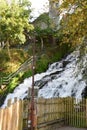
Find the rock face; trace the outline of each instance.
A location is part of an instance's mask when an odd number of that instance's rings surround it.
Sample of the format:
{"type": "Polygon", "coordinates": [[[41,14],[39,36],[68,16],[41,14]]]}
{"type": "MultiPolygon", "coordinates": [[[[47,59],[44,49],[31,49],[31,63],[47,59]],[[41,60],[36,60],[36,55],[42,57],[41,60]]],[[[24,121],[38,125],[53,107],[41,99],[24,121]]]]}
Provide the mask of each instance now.
{"type": "MultiPolygon", "coordinates": [[[[38,96],[41,97],[48,98],[59,97],[63,97],[72,96],[77,98],[81,98],[83,96],[85,97],[87,94],[86,95],[87,87],[87,53],[81,54],[81,51],[78,51],[81,49],[78,49],[69,55],[64,59],[63,59],[59,62],[58,62],[51,64],[46,72],[40,74],[36,74],[35,77],[35,86],[37,86],[39,87],[39,91],[38,96]]],[[[4,107],[6,104],[8,99],[10,98],[14,99],[14,97],[17,97],[23,99],[27,97],[28,88],[32,86],[32,77],[25,79],[23,83],[18,86],[14,91],[14,92],[8,95],[4,103],[4,107]]]]}
{"type": "Polygon", "coordinates": [[[49,16],[54,24],[55,26],[59,28],[58,25],[59,27],[60,21],[62,18],[63,14],[60,15],[60,12],[58,8],[59,8],[63,1],[64,0],[61,0],[57,1],[59,0],[52,1],[54,0],[49,0],[49,16]]]}

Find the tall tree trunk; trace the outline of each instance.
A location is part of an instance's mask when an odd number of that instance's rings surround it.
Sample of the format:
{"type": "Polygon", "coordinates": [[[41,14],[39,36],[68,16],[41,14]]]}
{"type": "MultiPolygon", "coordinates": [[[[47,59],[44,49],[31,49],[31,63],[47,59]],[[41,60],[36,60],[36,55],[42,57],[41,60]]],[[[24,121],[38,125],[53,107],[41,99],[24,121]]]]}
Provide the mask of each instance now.
{"type": "Polygon", "coordinates": [[[10,69],[12,73],[13,71],[13,66],[12,62],[13,64],[13,59],[12,59],[10,50],[9,46],[10,48],[10,42],[11,41],[7,42],[7,50],[8,56],[10,60],[11,66],[10,65],[11,69],[10,69]]]}
{"type": "Polygon", "coordinates": [[[53,40],[52,38],[53,42],[53,45],[56,45],[56,39],[53,35],[53,40]]]}
{"type": "Polygon", "coordinates": [[[41,38],[41,50],[43,50],[44,46],[43,42],[43,38],[41,36],[40,40],[41,38]]]}
{"type": "Polygon", "coordinates": [[[7,44],[7,51],[10,61],[11,59],[11,55],[9,47],[10,45],[8,41],[7,40],[6,46],[7,44]]]}

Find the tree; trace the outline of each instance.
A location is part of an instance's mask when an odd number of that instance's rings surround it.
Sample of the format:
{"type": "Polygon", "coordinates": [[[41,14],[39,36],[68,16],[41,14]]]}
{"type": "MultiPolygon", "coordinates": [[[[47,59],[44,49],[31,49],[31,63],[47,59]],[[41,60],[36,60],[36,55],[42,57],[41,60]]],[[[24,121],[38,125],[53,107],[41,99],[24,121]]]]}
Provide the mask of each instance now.
{"type": "Polygon", "coordinates": [[[44,43],[44,38],[46,43],[46,41],[50,42],[50,38],[51,40],[52,45],[54,41],[53,40],[55,34],[53,26],[53,22],[52,21],[49,17],[49,14],[48,13],[44,13],[40,15],[33,23],[35,27],[35,29],[37,36],[40,40],[41,44],[41,48],[43,51],[44,43]]]}
{"type": "Polygon", "coordinates": [[[28,32],[33,29],[33,26],[30,24],[29,23],[30,11],[31,13],[30,7],[31,5],[29,1],[27,0],[12,0],[8,2],[6,1],[8,0],[0,0],[0,42],[1,42],[5,41],[4,42],[8,47],[10,44],[19,43],[24,43],[26,39],[25,40],[25,36],[24,31],[27,30],[27,32],[28,32]]]}
{"type": "Polygon", "coordinates": [[[87,37],[87,0],[64,0],[64,1],[61,6],[60,8],[60,12],[62,10],[67,10],[67,12],[63,17],[61,24],[61,28],[60,28],[62,36],[63,34],[62,41],[64,43],[68,43],[68,44],[73,46],[74,44],[74,46],[78,44],[81,44],[83,41],[84,37],[87,37]]]}

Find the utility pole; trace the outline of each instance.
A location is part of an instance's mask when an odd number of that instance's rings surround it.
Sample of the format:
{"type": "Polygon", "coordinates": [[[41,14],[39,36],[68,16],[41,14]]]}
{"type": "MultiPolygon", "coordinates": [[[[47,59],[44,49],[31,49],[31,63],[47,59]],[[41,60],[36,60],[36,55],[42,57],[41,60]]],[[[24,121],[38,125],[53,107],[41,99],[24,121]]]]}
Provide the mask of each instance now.
{"type": "Polygon", "coordinates": [[[30,91],[30,87],[28,91],[28,96],[30,100],[29,101],[29,106],[28,110],[29,108],[28,115],[28,130],[36,130],[37,122],[36,110],[35,101],[35,97],[34,92],[35,94],[34,90],[35,91],[34,85],[34,81],[35,67],[35,59],[36,61],[35,56],[35,43],[36,39],[35,38],[35,33],[34,36],[31,37],[32,47],[33,58],[32,63],[32,86],[30,91]]]}
{"type": "MultiPolygon", "coordinates": [[[[32,84],[31,88],[28,89],[28,96],[29,100],[28,113],[28,123],[27,121],[28,125],[27,123],[28,127],[27,126],[28,130],[36,130],[37,128],[37,118],[36,111],[35,96],[35,91],[36,89],[34,85],[34,81],[35,69],[35,62],[36,58],[35,53],[35,47],[36,37],[34,32],[31,37],[30,37],[32,45],[32,56],[33,54],[32,63],[32,84]]],[[[38,88],[37,89],[38,91],[38,88]]]]}
{"type": "Polygon", "coordinates": [[[35,35],[32,40],[33,40],[33,44],[32,42],[33,46],[32,44],[33,48],[33,56],[32,69],[32,83],[31,96],[31,114],[30,112],[31,120],[31,130],[34,130],[35,121],[34,117],[35,119],[35,110],[34,97],[34,81],[35,67],[35,35]]]}

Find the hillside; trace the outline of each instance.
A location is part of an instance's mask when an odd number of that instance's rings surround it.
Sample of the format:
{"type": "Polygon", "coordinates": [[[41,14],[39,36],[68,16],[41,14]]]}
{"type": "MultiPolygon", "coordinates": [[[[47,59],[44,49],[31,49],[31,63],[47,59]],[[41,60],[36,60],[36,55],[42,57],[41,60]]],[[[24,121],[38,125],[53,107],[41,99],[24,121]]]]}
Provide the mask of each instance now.
{"type": "MultiPolygon", "coordinates": [[[[63,65],[62,63],[63,68],[62,72],[66,72],[64,70],[69,63],[66,62],[70,62],[70,64],[69,69],[73,68],[75,69],[70,72],[75,76],[73,80],[75,79],[76,81],[74,85],[77,85],[79,80],[81,81],[85,80],[85,85],[81,84],[86,88],[87,81],[86,83],[87,74],[86,76],[87,68],[86,63],[87,57],[86,59],[87,49],[87,19],[87,5],[86,7],[87,1],[85,0],[81,1],[81,2],[76,0],[74,1],[70,1],[66,0],[62,3],[55,0],[54,1],[54,2],[50,1],[49,17],[48,15],[41,15],[41,17],[33,22],[34,24],[34,29],[31,24],[25,29],[25,25],[24,21],[22,26],[21,25],[19,29],[21,31],[18,35],[13,33],[13,39],[11,32],[9,34],[9,30],[7,25],[8,32],[6,31],[4,32],[2,31],[1,30],[2,34],[3,37],[6,32],[6,37],[7,35],[8,37],[7,32],[9,35],[10,40],[4,38],[4,42],[5,41],[7,46],[3,48],[1,48],[0,53],[1,58],[0,59],[0,71],[1,71],[0,75],[1,79],[0,84],[1,84],[0,95],[1,104],[2,104],[7,94],[13,92],[16,86],[17,86],[24,81],[24,80],[32,75],[32,65],[27,67],[26,68],[23,72],[19,73],[14,77],[10,80],[8,84],[3,84],[6,86],[2,87],[3,83],[3,78],[4,76],[8,76],[8,78],[11,73],[15,73],[15,72],[20,66],[22,64],[30,57],[34,54],[33,53],[32,51],[35,47],[35,56],[37,57],[35,63],[35,74],[45,72],[50,65],[51,64],[55,62],[57,62],[63,58],[64,58],[71,52],[77,49],[78,47],[78,52],[80,53],[71,57],[72,61],[67,61],[65,58],[63,65]],[[24,43],[25,41],[25,37],[28,43],[29,41],[29,48],[25,49],[25,45],[20,47],[22,48],[18,50],[16,46],[19,43],[24,43]],[[43,23],[46,22],[46,26],[45,27],[43,23]],[[71,62],[74,62],[74,66],[71,65],[73,64],[71,62]],[[12,45],[16,47],[13,49],[12,45]],[[76,72],[76,75],[74,75],[74,71],[76,72]],[[75,68],[78,68],[78,72],[75,68]],[[78,77],[79,74],[82,77],[78,77]],[[35,42],[35,46],[33,46],[34,44],[33,43],[35,42]],[[56,16],[55,18],[54,20],[54,16],[56,16]],[[19,40],[19,42],[17,41],[15,40],[19,40]],[[40,24],[37,23],[40,22],[40,24]],[[24,28],[20,29],[22,27],[24,28]],[[36,21],[36,26],[35,24],[36,21]],[[44,18],[44,22],[43,21],[44,18]]],[[[67,80],[62,87],[62,89],[65,85],[64,91],[67,86],[67,80]]],[[[16,31],[13,24],[13,32],[16,31]]],[[[48,79],[53,80],[55,76],[51,79],[47,76],[48,79]]],[[[77,89],[73,90],[69,89],[72,91],[77,91],[77,89]]],[[[59,75],[61,73],[62,73],[60,69],[59,75]]],[[[61,77],[65,79],[66,79],[66,75],[65,77],[61,77]]],[[[55,69],[56,65],[52,68],[55,69]]],[[[43,87],[44,81],[41,86],[43,87]]],[[[73,76],[69,75],[69,78],[73,76]]],[[[9,24],[9,28],[10,26],[12,24],[9,24]]],[[[56,85],[54,83],[52,86],[56,85]]],[[[26,19],[29,16],[27,15],[26,19]]],[[[70,78],[70,82],[72,83],[71,80],[70,78]]],[[[8,25],[7,23],[4,24],[8,25]]],[[[26,22],[28,22],[27,19],[26,22]]],[[[72,84],[69,85],[72,86],[72,84]]],[[[26,24],[27,25],[30,23],[26,24]]],[[[61,84],[60,87],[61,89],[61,84]]],[[[74,95],[76,94],[71,94],[74,95]]]]}
{"type": "MultiPolygon", "coordinates": [[[[38,96],[40,97],[47,98],[64,97],[73,97],[81,99],[83,97],[87,97],[87,62],[87,54],[85,50],[83,56],[81,53],[82,46],[79,48],[78,48],[70,54],[58,62],[56,62],[50,65],[48,69],[45,72],[36,74],[35,77],[35,86],[37,86],[39,87],[39,91],[38,96]]],[[[5,101],[4,105],[6,105],[7,101],[9,98],[14,99],[14,97],[18,97],[19,99],[23,99],[27,98],[28,94],[28,88],[32,86],[32,77],[28,77],[30,78],[26,78],[20,85],[19,84],[16,88],[13,92],[13,93],[8,94],[8,95],[5,101]]],[[[87,49],[87,46],[85,46],[86,47],[87,49]]]]}
{"type": "MultiPolygon", "coordinates": [[[[55,46],[48,44],[48,43],[44,45],[44,49],[42,50],[40,47],[40,43],[35,43],[39,45],[37,47],[36,45],[35,51],[35,55],[39,58],[36,60],[35,67],[36,65],[35,73],[40,73],[46,71],[47,67],[48,69],[49,64],[50,64],[59,60],[69,53],[70,50],[66,50],[67,46],[61,46],[60,48],[60,46],[56,44],[55,46]]],[[[20,49],[14,48],[12,49],[11,47],[10,51],[11,55],[11,59],[10,59],[8,54],[5,49],[4,49],[0,51],[1,55],[1,61],[0,68],[4,68],[5,69],[1,70],[0,76],[2,80],[4,76],[5,77],[8,76],[12,73],[15,73],[20,66],[25,61],[30,57],[32,56],[32,49],[31,44],[29,48],[26,52],[25,50],[24,47],[20,49]]],[[[13,91],[17,85],[21,83],[26,78],[32,75],[32,69],[31,64],[29,68],[29,66],[25,66],[25,70],[18,74],[13,78],[11,79],[9,83],[0,89],[0,96],[2,101],[1,101],[2,103],[4,99],[7,94],[7,93],[12,92],[13,92],[13,91]]]]}

